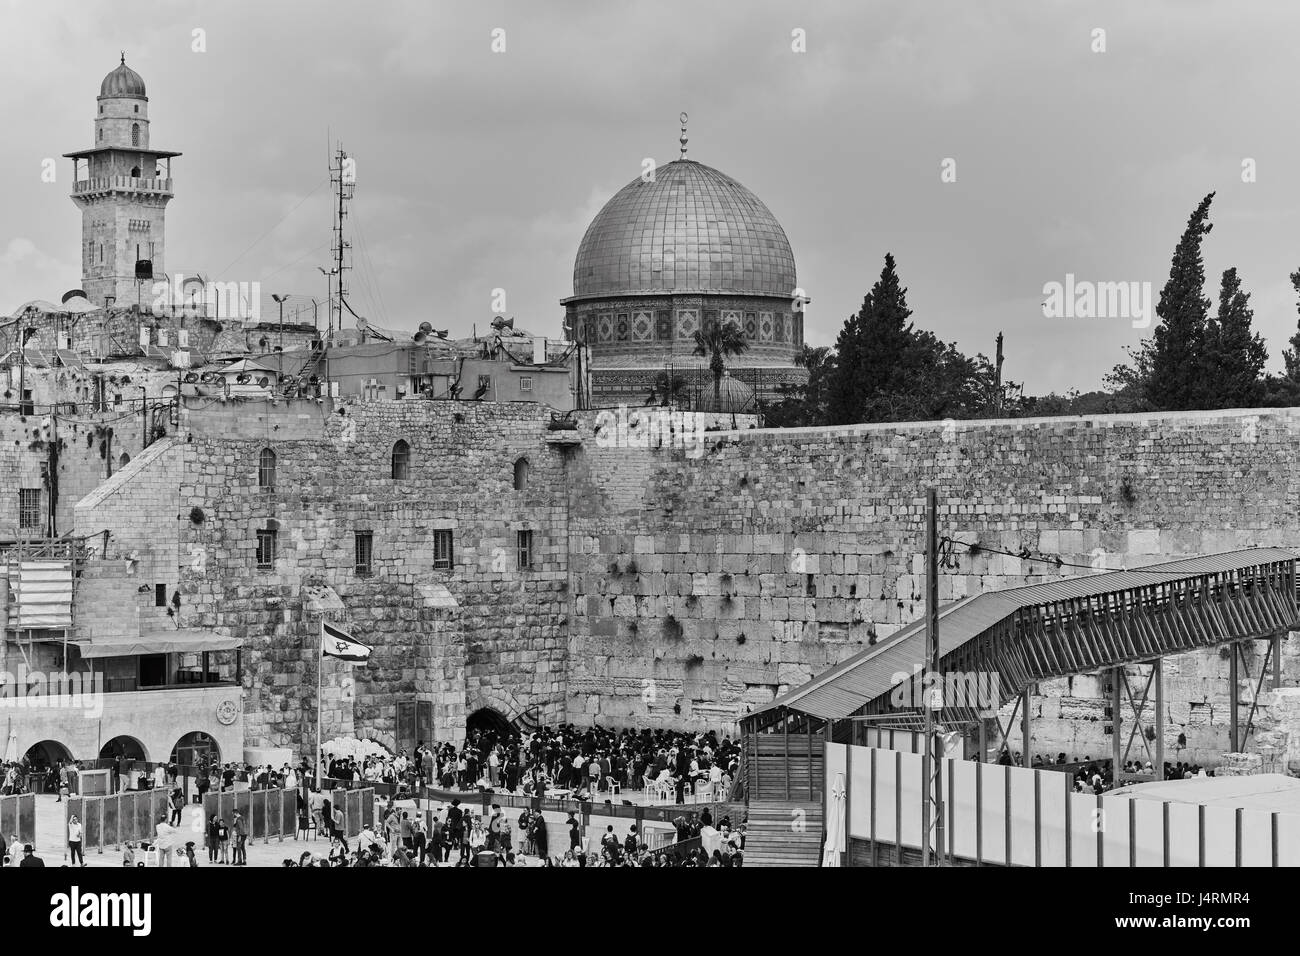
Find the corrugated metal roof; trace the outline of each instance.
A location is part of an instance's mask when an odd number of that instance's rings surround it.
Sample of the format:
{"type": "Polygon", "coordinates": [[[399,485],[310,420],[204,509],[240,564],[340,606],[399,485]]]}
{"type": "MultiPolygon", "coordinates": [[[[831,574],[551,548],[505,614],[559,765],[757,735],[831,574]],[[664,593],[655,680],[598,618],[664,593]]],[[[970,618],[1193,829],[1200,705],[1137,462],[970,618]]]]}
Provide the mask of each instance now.
{"type": "MultiPolygon", "coordinates": [[[[940,608],[940,653],[944,656],[999,623],[1021,608],[1124,590],[1155,584],[1297,559],[1293,551],[1277,548],[1256,548],[1176,560],[1139,568],[1079,576],[971,596],[940,608]]],[[[911,674],[924,657],[926,623],[923,617],[752,713],[749,717],[784,706],[825,719],[842,719],[885,694],[911,674]]]]}

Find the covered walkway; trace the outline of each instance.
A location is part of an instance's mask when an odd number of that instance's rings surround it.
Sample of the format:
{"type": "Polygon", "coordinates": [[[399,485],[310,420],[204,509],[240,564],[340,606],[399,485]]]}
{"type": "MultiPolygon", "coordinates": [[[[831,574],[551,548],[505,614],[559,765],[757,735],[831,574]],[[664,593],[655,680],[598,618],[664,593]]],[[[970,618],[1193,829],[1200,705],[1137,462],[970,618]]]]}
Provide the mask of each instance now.
{"type": "Polygon", "coordinates": [[[1270,674],[1273,688],[1280,685],[1280,637],[1299,628],[1294,552],[1263,547],[1178,560],[1132,570],[1099,573],[976,595],[939,609],[940,674],[937,680],[919,673],[926,647],[925,619],[918,620],[745,717],[741,723],[750,796],[788,795],[792,784],[811,791],[807,766],[787,767],[784,782],[771,758],[778,754],[810,754],[826,739],[847,743],[865,743],[873,724],[900,728],[919,723],[922,704],[942,688],[939,722],[969,738],[978,732],[981,760],[987,754],[986,721],[994,717],[1002,743],[1011,740],[1018,715],[1024,764],[1030,761],[1029,696],[1039,682],[1078,674],[1101,673],[1109,682],[1114,766],[1117,770],[1138,741],[1161,778],[1164,758],[1162,659],[1221,644],[1230,647],[1230,738],[1233,751],[1244,749],[1252,730],[1258,693],[1270,674]],[[1256,675],[1249,672],[1246,645],[1254,640],[1267,643],[1256,675]],[[1254,682],[1256,691],[1242,728],[1240,689],[1243,677],[1254,682]],[[1136,692],[1124,668],[1144,664],[1144,685],[1136,692]],[[1016,706],[1006,726],[996,719],[997,711],[1014,699],[1016,706]],[[1126,741],[1119,730],[1124,718],[1133,718],[1126,741]],[[1148,712],[1155,712],[1149,729],[1143,723],[1148,712]]]}

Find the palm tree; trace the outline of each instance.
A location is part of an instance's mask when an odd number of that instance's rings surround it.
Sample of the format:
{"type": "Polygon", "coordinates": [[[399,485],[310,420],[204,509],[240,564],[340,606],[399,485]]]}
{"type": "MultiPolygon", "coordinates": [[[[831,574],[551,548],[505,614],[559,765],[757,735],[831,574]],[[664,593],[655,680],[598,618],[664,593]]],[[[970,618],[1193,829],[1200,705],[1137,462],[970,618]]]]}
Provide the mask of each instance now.
{"type": "Polygon", "coordinates": [[[720,385],[726,366],[726,358],[730,356],[739,356],[748,349],[748,344],[745,340],[740,328],[732,321],[724,325],[715,324],[706,331],[695,331],[694,336],[695,344],[693,354],[697,356],[709,356],[709,369],[713,375],[716,407],[721,408],[720,385]]]}

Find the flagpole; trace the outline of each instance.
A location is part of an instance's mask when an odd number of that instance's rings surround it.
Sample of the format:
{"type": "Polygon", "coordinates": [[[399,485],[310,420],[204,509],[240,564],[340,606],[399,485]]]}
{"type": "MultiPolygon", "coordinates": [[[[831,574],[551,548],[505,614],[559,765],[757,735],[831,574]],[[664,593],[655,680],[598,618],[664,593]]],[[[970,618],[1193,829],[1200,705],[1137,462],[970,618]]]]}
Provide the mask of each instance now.
{"type": "Polygon", "coordinates": [[[316,752],[315,759],[315,770],[316,790],[320,793],[322,784],[321,764],[322,752],[321,729],[322,722],[321,717],[322,710],[321,705],[321,672],[323,665],[324,619],[322,614],[317,651],[317,719],[315,748],[316,752]]]}

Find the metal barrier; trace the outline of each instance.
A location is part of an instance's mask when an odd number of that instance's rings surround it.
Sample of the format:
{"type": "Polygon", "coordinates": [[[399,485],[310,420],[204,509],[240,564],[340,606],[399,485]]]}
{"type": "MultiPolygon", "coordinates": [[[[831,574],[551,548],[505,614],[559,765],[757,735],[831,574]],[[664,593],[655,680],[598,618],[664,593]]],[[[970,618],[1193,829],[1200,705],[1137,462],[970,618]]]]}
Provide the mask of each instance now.
{"type": "Polygon", "coordinates": [[[129,791],[114,795],[95,797],[70,796],[65,802],[65,835],[67,823],[71,816],[76,815],[82,825],[82,850],[98,849],[101,853],[106,846],[118,847],[125,842],[152,842],[156,834],[156,826],[158,818],[169,811],[168,792],[160,790],[152,791],[129,791]]]}
{"type": "Polygon", "coordinates": [[[21,852],[21,845],[27,843],[35,844],[35,796],[30,794],[0,796],[0,833],[7,843],[16,834],[18,838],[18,848],[8,847],[8,853],[21,852]]]}

